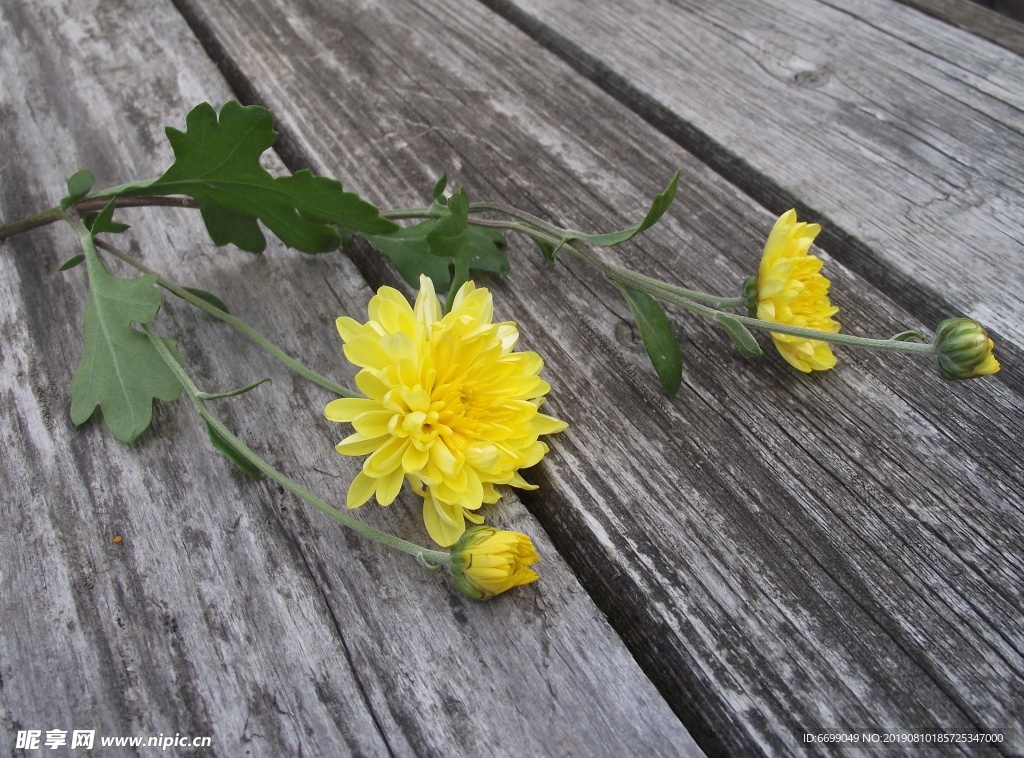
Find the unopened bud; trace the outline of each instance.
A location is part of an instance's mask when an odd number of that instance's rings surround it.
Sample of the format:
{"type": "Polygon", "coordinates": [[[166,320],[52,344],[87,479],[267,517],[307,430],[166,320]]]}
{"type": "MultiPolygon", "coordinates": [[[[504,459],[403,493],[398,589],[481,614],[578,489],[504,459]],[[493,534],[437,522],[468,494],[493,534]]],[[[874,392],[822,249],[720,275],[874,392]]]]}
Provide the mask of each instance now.
{"type": "Polygon", "coordinates": [[[937,326],[934,344],[941,375],[948,380],[969,379],[996,373],[1001,366],[992,353],[994,344],[980,324],[973,320],[965,318],[953,318],[944,320],[937,326]]]}
{"type": "Polygon", "coordinates": [[[500,530],[487,526],[476,526],[467,530],[451,548],[451,561],[450,566],[455,584],[462,594],[472,599],[485,600],[515,587],[536,581],[539,577],[529,566],[540,560],[530,538],[524,534],[500,530]]]}

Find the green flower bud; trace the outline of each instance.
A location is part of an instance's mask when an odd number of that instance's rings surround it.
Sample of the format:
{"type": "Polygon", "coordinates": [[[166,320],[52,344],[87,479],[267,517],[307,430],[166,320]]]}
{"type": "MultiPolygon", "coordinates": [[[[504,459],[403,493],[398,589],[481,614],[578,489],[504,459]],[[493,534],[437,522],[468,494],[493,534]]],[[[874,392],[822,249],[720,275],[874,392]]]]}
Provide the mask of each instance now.
{"type": "Polygon", "coordinates": [[[934,345],[941,375],[948,380],[969,379],[996,373],[1001,366],[992,353],[994,344],[980,324],[973,320],[965,318],[944,319],[937,327],[934,345]]]}
{"type": "Polygon", "coordinates": [[[515,587],[537,581],[539,575],[528,567],[540,559],[529,537],[523,534],[500,530],[487,526],[475,526],[467,530],[451,548],[451,560],[450,567],[456,587],[464,595],[472,599],[485,600],[515,587]]]}

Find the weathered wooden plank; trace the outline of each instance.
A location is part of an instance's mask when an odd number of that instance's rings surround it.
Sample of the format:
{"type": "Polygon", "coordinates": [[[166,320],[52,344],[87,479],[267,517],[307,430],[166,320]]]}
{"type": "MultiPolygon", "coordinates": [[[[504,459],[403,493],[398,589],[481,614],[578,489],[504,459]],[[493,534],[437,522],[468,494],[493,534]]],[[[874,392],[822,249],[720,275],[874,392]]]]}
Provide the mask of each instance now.
{"type": "Polygon", "coordinates": [[[729,2],[603,2],[488,0],[487,4],[512,17],[666,129],[712,157],[718,168],[778,213],[798,202],[830,222],[833,244],[848,235],[860,243],[842,261],[882,289],[906,297],[909,284],[921,284],[914,311],[927,320],[935,318],[935,298],[985,322],[1018,345],[1024,344],[1024,321],[1019,293],[1024,282],[1024,220],[1012,210],[1024,203],[1024,58],[890,0],[729,2]],[[962,250],[973,250],[971,266],[963,265],[962,250]]]}
{"type": "Polygon", "coordinates": [[[899,0],[905,4],[995,43],[1018,54],[1024,54],[1024,22],[1024,7],[1024,3],[981,3],[976,0],[967,3],[962,0],[899,0]]]}
{"type": "MultiPolygon", "coordinates": [[[[513,273],[496,289],[500,314],[519,320],[525,341],[544,355],[554,382],[553,401],[573,423],[538,470],[547,487],[527,501],[702,745],[711,751],[789,753],[803,731],[883,725],[923,728],[1020,726],[1024,640],[1021,610],[1024,478],[1015,441],[1024,425],[1022,399],[998,381],[948,386],[926,364],[843,351],[839,371],[810,378],[797,376],[774,355],[757,363],[741,360],[706,324],[685,323],[687,379],[679,400],[664,400],[614,289],[571,260],[552,270],[527,245],[517,246],[513,273]]],[[[215,55],[237,76],[237,86],[275,110],[286,134],[290,161],[347,176],[378,202],[401,206],[421,201],[441,170],[468,186],[474,199],[507,202],[575,227],[607,230],[633,220],[678,164],[684,166],[680,207],[619,258],[653,275],[729,294],[752,271],[772,215],[519,33],[469,1],[436,6],[396,0],[343,4],[306,0],[282,9],[254,0],[227,8],[189,2],[189,16],[215,55]]],[[[832,258],[828,265],[844,325],[851,331],[887,334],[916,322],[901,306],[832,258]]],[[[985,269],[977,242],[956,248],[953,271],[978,278],[985,269]]],[[[378,256],[358,245],[353,255],[372,281],[397,281],[378,256]]]]}
{"type": "MultiPolygon", "coordinates": [[[[96,729],[100,736],[212,735],[215,755],[624,754],[633,750],[666,755],[698,753],[688,735],[523,507],[511,496],[491,520],[531,533],[543,555],[543,584],[482,605],[463,600],[444,578],[421,572],[414,562],[340,529],[273,485],[251,483],[213,453],[186,402],[158,406],[155,429],[127,449],[93,422],[76,431],[69,421],[67,386],[79,352],[84,290],[82,269],[60,274],[54,269],[75,251],[75,239],[63,228],[11,239],[0,248],[0,445],[0,715],[0,753],[13,754],[18,729],[96,729]]],[[[154,175],[172,158],[161,132],[201,99],[226,100],[232,94],[169,3],[7,2],[0,5],[0,118],[5,144],[0,171],[0,217],[6,220],[54,204],[65,177],[83,165],[93,168],[101,185],[154,175]]],[[[351,381],[351,369],[342,364],[332,320],[341,313],[364,314],[370,291],[352,264],[342,256],[304,257],[274,245],[262,258],[211,247],[194,212],[124,212],[137,229],[124,244],[158,271],[218,293],[238,315],[325,374],[351,381]]],[[[277,465],[333,500],[341,498],[357,466],[332,452],[339,430],[321,417],[328,394],[287,373],[226,327],[170,301],[157,320],[158,331],[175,337],[203,388],[227,389],[269,374],[275,384],[221,405],[225,420],[277,465]]],[[[425,541],[414,497],[387,510],[364,508],[358,515],[383,529],[425,541]]]]}

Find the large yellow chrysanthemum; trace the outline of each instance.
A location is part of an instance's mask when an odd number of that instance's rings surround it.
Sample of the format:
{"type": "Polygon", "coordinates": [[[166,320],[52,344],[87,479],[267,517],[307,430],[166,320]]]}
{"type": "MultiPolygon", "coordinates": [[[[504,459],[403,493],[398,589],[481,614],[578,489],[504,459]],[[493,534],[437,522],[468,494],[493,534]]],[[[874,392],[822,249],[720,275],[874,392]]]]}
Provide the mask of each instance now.
{"type": "MultiPolygon", "coordinates": [[[[817,256],[809,254],[810,247],[821,227],[817,224],[798,223],[795,210],[789,210],[779,218],[766,241],[756,281],[756,316],[761,320],[837,333],[841,325],[831,317],[839,310],[828,301],[829,280],[820,273],[822,262],[817,256]]],[[[802,372],[831,369],[837,362],[827,342],[771,332],[774,344],[785,360],[802,372]]]]}
{"type": "Polygon", "coordinates": [[[355,508],[374,496],[382,506],[393,502],[405,480],[424,500],[424,519],[429,535],[441,546],[451,545],[464,533],[466,520],[479,524],[484,519],[476,512],[483,503],[494,503],[500,496],[496,484],[533,489],[517,472],[538,463],[549,449],[538,437],[565,429],[566,423],[538,411],[550,386],[538,376],[544,361],[534,352],[512,352],[519,336],[515,323],[492,324],[491,293],[468,282],[457,293],[450,312],[443,316],[430,279],[421,275],[419,293],[413,308],[397,290],[383,286],[369,303],[369,321],[363,325],[348,317],[338,318],[337,325],[347,359],[362,369],[354,380],[366,399],[337,399],[324,410],[329,421],[350,422],[356,431],[336,446],[339,454],[369,456],[348,490],[347,507],[355,508]]]}

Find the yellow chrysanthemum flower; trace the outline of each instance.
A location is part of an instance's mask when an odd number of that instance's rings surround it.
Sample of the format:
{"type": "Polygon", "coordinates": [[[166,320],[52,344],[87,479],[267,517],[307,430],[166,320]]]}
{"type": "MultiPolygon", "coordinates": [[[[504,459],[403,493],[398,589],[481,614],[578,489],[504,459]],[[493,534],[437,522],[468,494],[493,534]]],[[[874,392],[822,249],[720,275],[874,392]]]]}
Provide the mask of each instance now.
{"type": "MultiPolygon", "coordinates": [[[[820,273],[822,262],[817,256],[809,254],[810,247],[821,226],[797,221],[795,210],[789,210],[779,218],[766,241],[756,280],[751,313],[761,320],[837,333],[841,325],[831,318],[839,310],[830,303],[828,295],[830,281],[820,273]]],[[[827,342],[771,332],[771,336],[777,349],[786,361],[802,372],[831,369],[837,362],[827,342]]]]}
{"type": "Polygon", "coordinates": [[[462,594],[473,599],[486,600],[515,587],[531,583],[539,579],[538,574],[528,567],[541,560],[528,535],[482,526],[476,526],[468,529],[451,549],[451,569],[456,586],[462,594]]]}
{"type": "Polygon", "coordinates": [[[499,500],[498,484],[533,489],[517,472],[538,463],[549,449],[538,437],[564,430],[566,423],[538,411],[550,386],[538,376],[544,362],[535,352],[512,352],[519,336],[514,322],[492,324],[491,293],[468,282],[456,293],[450,313],[443,315],[430,279],[421,275],[419,293],[413,308],[397,290],[383,286],[369,303],[369,321],[363,325],[348,317],[338,318],[337,325],[347,359],[361,368],[354,381],[366,398],[334,400],[324,409],[328,420],[351,423],[355,432],[336,446],[339,454],[369,456],[348,490],[347,507],[355,508],[374,496],[382,506],[393,502],[405,480],[424,500],[424,519],[429,535],[441,546],[450,546],[464,533],[466,520],[481,524],[480,506],[499,500]]]}

